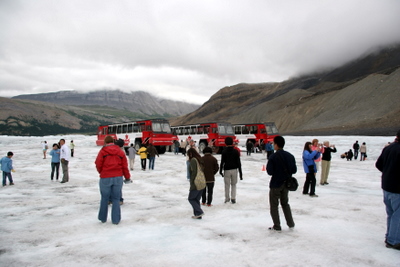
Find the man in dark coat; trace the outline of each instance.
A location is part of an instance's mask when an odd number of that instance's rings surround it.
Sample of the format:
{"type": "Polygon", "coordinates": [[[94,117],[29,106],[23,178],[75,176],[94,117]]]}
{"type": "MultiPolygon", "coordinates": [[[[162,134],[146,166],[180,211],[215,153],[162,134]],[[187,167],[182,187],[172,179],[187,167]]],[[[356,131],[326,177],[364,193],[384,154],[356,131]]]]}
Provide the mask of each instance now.
{"type": "Polygon", "coordinates": [[[203,150],[204,156],[201,158],[203,159],[204,167],[204,173],[206,181],[206,187],[203,191],[202,196],[202,203],[203,205],[207,204],[207,206],[212,206],[213,192],[213,190],[215,182],[215,174],[218,173],[219,167],[217,159],[212,155],[212,149],[211,147],[207,147],[203,150]]]}
{"type": "Polygon", "coordinates": [[[383,190],[384,203],[386,207],[387,219],[387,228],[385,238],[386,247],[400,250],[400,129],[397,133],[397,138],[392,144],[384,148],[375,165],[382,173],[382,177],[381,186],[383,190]]]}
{"type": "Polygon", "coordinates": [[[288,189],[285,184],[285,181],[293,174],[297,172],[297,168],[294,156],[288,152],[284,151],[283,148],[285,144],[285,139],[281,136],[276,136],[274,139],[274,149],[277,151],[269,157],[266,170],[268,174],[272,176],[269,184],[270,190],[269,194],[270,212],[274,225],[268,229],[281,232],[281,227],[278,207],[280,201],[287,224],[289,228],[294,228],[295,224],[292,215],[288,195],[288,189]]]}

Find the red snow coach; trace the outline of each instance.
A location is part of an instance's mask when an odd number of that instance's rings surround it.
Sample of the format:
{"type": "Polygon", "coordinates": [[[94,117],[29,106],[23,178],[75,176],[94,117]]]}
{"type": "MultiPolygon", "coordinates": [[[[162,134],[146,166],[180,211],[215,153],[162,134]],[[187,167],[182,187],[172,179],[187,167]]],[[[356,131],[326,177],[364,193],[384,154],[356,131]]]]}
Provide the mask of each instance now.
{"type": "Polygon", "coordinates": [[[213,148],[216,153],[221,153],[223,148],[227,145],[225,145],[225,138],[229,136],[235,139],[232,126],[230,123],[204,123],[187,125],[177,126],[171,126],[173,133],[178,136],[179,141],[194,140],[199,148],[199,151],[202,152],[204,148],[208,146],[213,148]]]}
{"type": "Polygon", "coordinates": [[[261,152],[260,145],[265,145],[267,141],[273,141],[273,138],[279,134],[278,130],[274,122],[267,122],[265,123],[254,123],[234,124],[233,126],[235,135],[237,140],[239,140],[239,146],[245,147],[248,141],[252,142],[255,148],[259,148],[257,149],[261,152]]]}
{"type": "Polygon", "coordinates": [[[139,150],[141,144],[153,144],[156,148],[159,154],[165,153],[167,147],[172,145],[177,138],[176,136],[172,134],[171,128],[169,122],[164,119],[149,119],[151,120],[146,120],[113,124],[101,126],[98,127],[96,144],[100,146],[104,145],[104,138],[109,135],[113,137],[116,140],[120,138],[124,140],[124,148],[128,148],[132,142],[137,150],[139,150]]]}

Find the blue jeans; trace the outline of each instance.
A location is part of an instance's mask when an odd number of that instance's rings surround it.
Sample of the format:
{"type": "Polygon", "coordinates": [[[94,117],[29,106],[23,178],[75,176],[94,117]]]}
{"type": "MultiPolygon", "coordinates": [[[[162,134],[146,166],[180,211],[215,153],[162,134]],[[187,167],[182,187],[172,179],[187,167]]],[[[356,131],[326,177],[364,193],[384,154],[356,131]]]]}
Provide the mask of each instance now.
{"type": "Polygon", "coordinates": [[[120,203],[121,193],[122,195],[123,177],[119,175],[118,177],[100,178],[99,184],[101,196],[100,207],[98,217],[99,220],[103,222],[103,223],[107,221],[108,211],[108,202],[111,197],[112,201],[112,205],[111,218],[113,224],[118,224],[121,219],[120,203]]]}
{"type": "Polygon", "coordinates": [[[4,172],[3,170],[3,186],[7,185],[6,184],[6,179],[8,176],[9,182],[10,184],[14,182],[13,181],[12,177],[11,172],[4,172]]]}
{"type": "Polygon", "coordinates": [[[204,189],[202,190],[193,190],[189,191],[188,200],[191,205],[192,205],[194,214],[196,216],[202,215],[203,214],[203,210],[201,208],[200,203],[200,199],[202,195],[204,189]]]}
{"type": "Polygon", "coordinates": [[[383,190],[384,196],[384,202],[386,206],[387,220],[387,225],[386,240],[389,244],[394,245],[400,244],[400,194],[398,193],[393,193],[383,190]]]}
{"type": "Polygon", "coordinates": [[[149,159],[149,170],[154,170],[154,167],[155,157],[151,157],[147,158],[149,159]]]}

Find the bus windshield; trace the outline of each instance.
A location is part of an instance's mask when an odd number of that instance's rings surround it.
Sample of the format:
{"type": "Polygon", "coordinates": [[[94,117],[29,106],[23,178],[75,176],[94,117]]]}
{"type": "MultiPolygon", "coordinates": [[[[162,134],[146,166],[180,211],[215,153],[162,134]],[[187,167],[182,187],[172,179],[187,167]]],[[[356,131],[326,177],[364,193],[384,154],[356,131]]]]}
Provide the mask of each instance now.
{"type": "Polygon", "coordinates": [[[218,130],[219,134],[224,135],[224,134],[228,135],[232,135],[234,134],[233,127],[230,125],[218,125],[218,130]]]}
{"type": "Polygon", "coordinates": [[[278,134],[278,130],[275,124],[271,124],[273,125],[266,125],[268,135],[269,134],[278,134]]]}
{"type": "Polygon", "coordinates": [[[171,129],[169,123],[163,123],[157,122],[153,122],[152,125],[153,132],[164,133],[171,133],[171,129]]]}

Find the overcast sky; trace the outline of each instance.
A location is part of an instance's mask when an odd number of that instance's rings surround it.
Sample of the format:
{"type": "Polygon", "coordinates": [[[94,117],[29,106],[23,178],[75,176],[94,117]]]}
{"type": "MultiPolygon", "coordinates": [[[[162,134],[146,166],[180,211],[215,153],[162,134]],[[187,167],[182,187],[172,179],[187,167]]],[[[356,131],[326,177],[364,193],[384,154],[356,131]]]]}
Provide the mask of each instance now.
{"type": "Polygon", "coordinates": [[[400,0],[392,0],[205,0],[200,1],[182,0],[37,0],[33,1],[0,0],[0,93],[4,98],[21,94],[49,92],[72,89],[83,92],[106,88],[119,89],[127,92],[142,90],[158,96],[202,104],[221,88],[239,83],[279,82],[297,75],[340,65],[377,47],[400,42],[400,0]]]}

